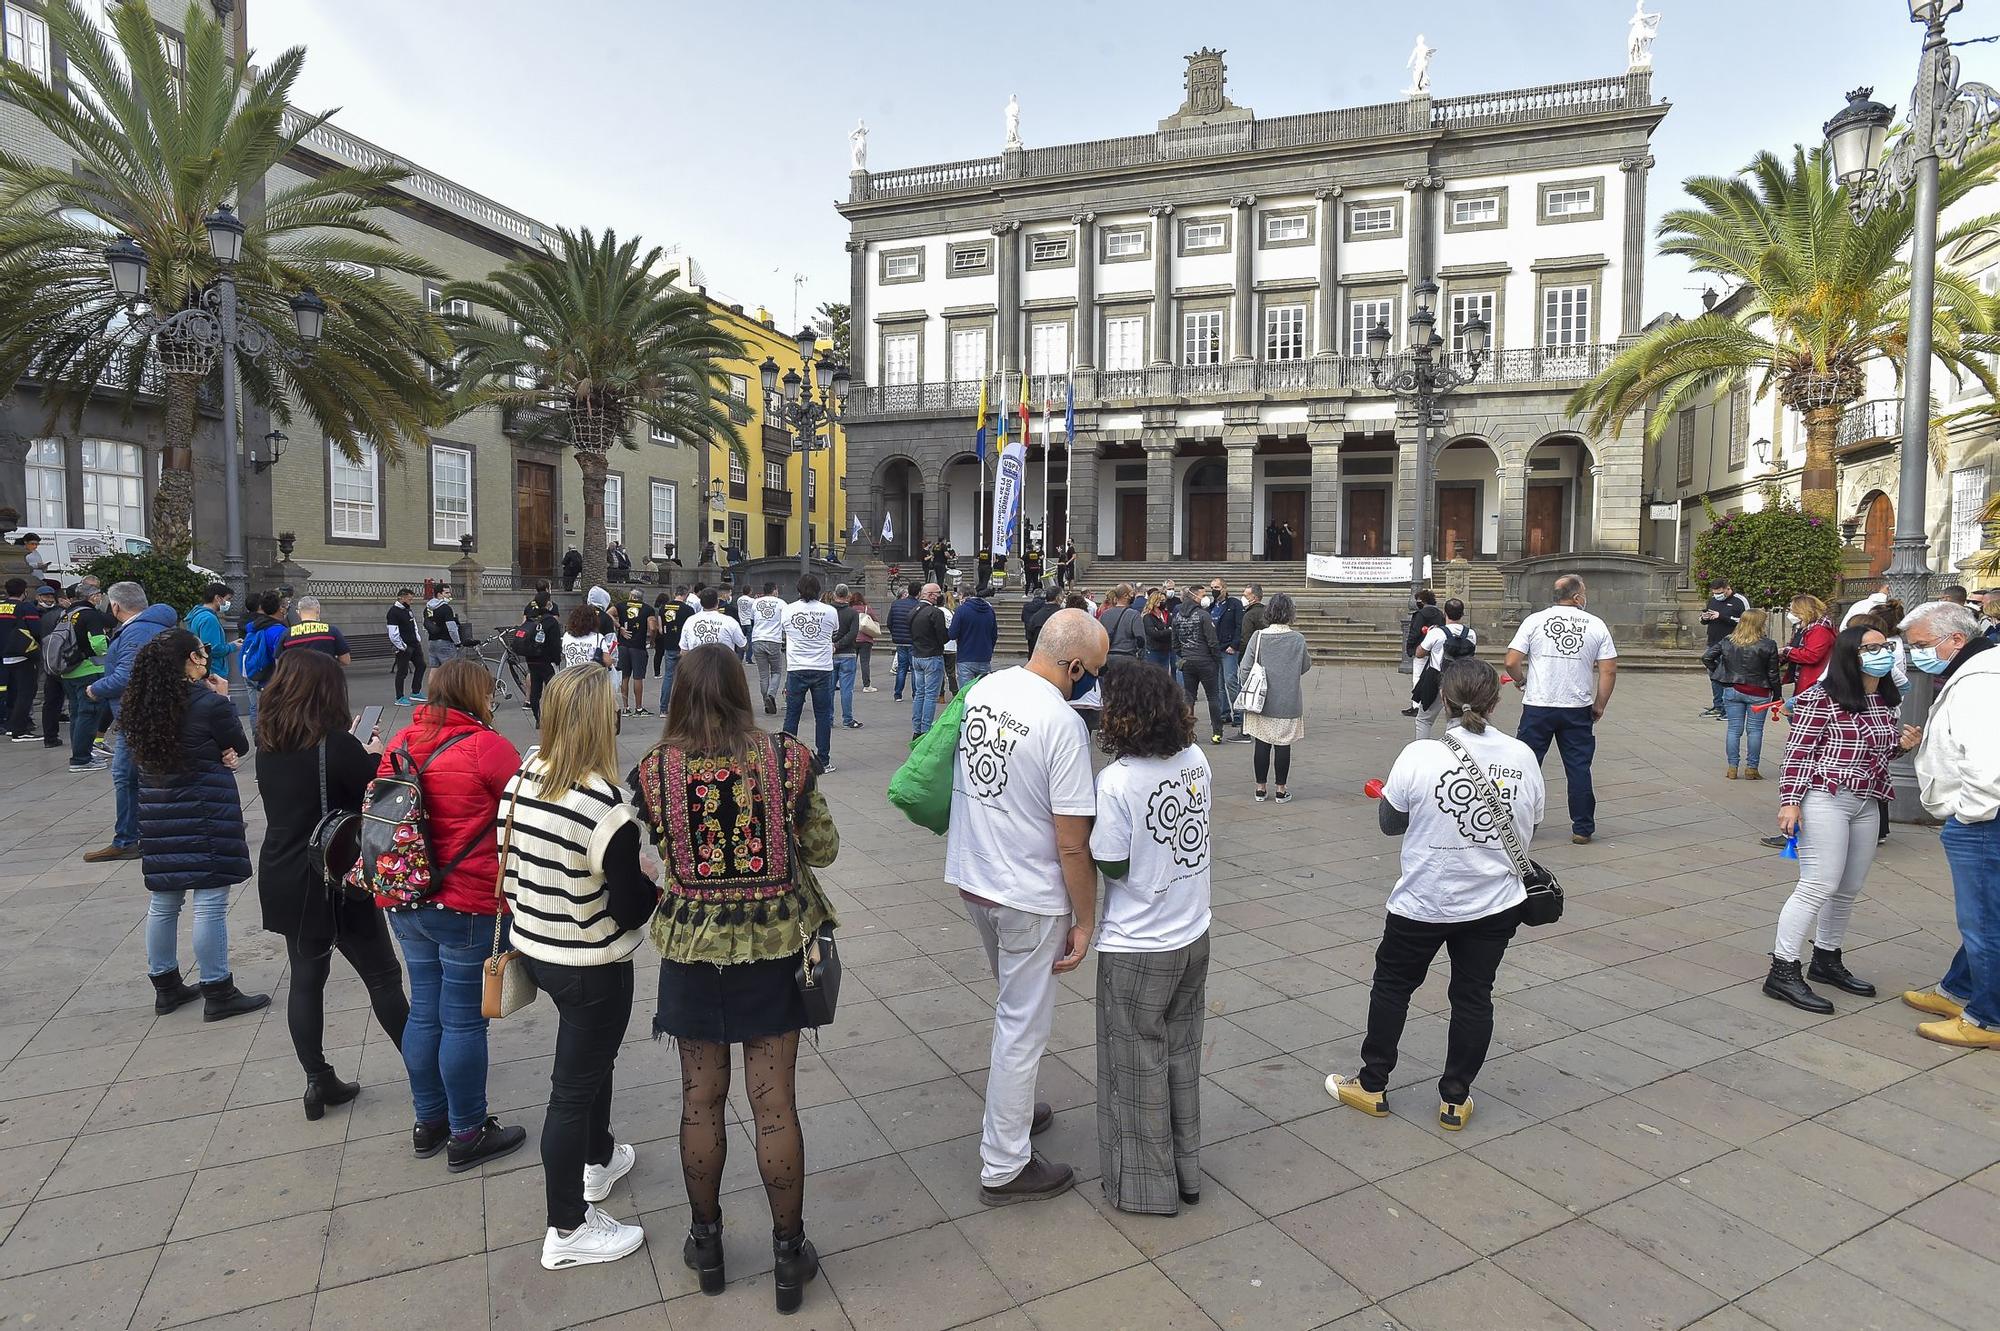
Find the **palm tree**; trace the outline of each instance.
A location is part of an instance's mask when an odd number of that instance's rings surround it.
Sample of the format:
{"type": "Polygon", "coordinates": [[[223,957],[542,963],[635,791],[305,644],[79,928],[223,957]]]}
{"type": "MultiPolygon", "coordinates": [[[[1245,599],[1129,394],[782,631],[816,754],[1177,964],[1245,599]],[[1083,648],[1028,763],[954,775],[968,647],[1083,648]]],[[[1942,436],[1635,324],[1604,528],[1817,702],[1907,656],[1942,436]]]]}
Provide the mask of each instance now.
{"type": "MultiPolygon", "coordinates": [[[[111,234],[130,235],[150,257],[145,301],[162,316],[200,304],[216,272],[202,220],[221,203],[251,193],[326,116],[287,115],[288,96],[303,64],[302,49],[287,50],[259,72],[233,57],[222,28],[201,3],[189,4],[183,25],[185,69],[169,65],[145,0],[130,0],[112,10],[117,50],[71,0],[50,0],[50,31],[69,62],[71,87],[53,86],[18,64],[0,68],[0,96],[18,103],[61,143],[75,166],[51,166],[0,148],[0,386],[32,374],[44,383],[51,423],[64,414],[74,426],[93,394],[114,394],[129,403],[163,371],[164,447],[150,535],[161,550],[185,554],[191,542],[193,436],[198,396],[214,365],[214,349],[142,336],[110,281],[103,250],[111,234]]],[[[380,273],[434,274],[395,246],[368,210],[393,204],[401,168],[335,168],[243,208],[247,232],[236,271],[240,312],[268,329],[280,351],[303,352],[286,302],[302,288],[313,287],[329,307],[324,336],[311,357],[238,358],[244,392],[285,423],[299,405],[333,445],[357,459],[364,439],[393,460],[406,444],[421,444],[441,402],[426,369],[446,354],[441,332],[417,294],[398,288],[380,273]]]]}
{"type": "Polygon", "coordinates": [[[746,357],[742,343],[715,323],[705,300],[674,285],[679,270],[662,268],[660,246],[639,255],[640,240],[561,229],[552,248],[515,260],[483,281],[452,283],[443,294],[448,302],[460,300],[498,317],[448,313],[445,322],[455,344],[456,389],[448,409],[453,417],[494,404],[513,414],[527,436],[570,445],[584,480],[584,580],[591,585],[605,578],[604,489],[612,444],[636,447],[627,433],[638,425],[664,431],[697,448],[724,441],[740,456],[744,448],[724,405],[728,380],[715,361],[746,357]]]}
{"type": "MultiPolygon", "coordinates": [[[[1865,392],[1865,366],[1884,357],[1900,372],[1907,350],[1910,272],[1903,256],[1913,229],[1913,202],[1907,199],[1855,221],[1821,147],[1794,150],[1790,163],[1762,152],[1739,177],[1694,177],[1685,185],[1698,206],[1669,211],[1660,224],[1661,252],[1688,258],[1693,269],[1748,290],[1727,314],[1713,312],[1656,327],[1619,353],[1600,375],[1574,393],[1567,407],[1596,432],[1619,433],[1627,417],[1652,406],[1646,437],[1657,443],[1680,408],[1708,392],[1723,393],[1754,374],[1757,397],[1771,391],[1805,419],[1807,442],[1800,503],[1809,514],[1831,519],[1837,502],[1834,451],[1840,415],[1865,392]]],[[[1990,351],[1995,303],[1959,272],[1938,268],[1933,351],[1955,377],[1969,375],[1994,392],[1993,375],[1975,352],[1990,351]]],[[[1940,204],[1946,208],[1995,174],[2000,147],[1990,143],[1941,173],[1940,204]]],[[[1959,222],[1940,238],[1940,248],[1996,222],[1991,216],[1959,222]]]]}

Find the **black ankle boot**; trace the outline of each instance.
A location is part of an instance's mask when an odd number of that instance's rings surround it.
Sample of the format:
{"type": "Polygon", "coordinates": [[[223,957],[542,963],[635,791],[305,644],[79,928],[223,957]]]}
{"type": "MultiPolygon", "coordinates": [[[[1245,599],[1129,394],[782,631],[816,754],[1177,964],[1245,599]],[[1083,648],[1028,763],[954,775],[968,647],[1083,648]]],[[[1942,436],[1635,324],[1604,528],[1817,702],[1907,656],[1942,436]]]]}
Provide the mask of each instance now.
{"type": "Polygon", "coordinates": [[[702,1293],[712,1296],[722,1294],[725,1284],[724,1256],[721,1219],[711,1223],[692,1222],[683,1249],[684,1265],[698,1273],[702,1293]]]}
{"type": "Polygon", "coordinates": [[[202,996],[201,990],[185,984],[182,975],[178,970],[148,976],[156,991],[155,1012],[162,1015],[170,1013],[202,996]]]}
{"type": "Polygon", "coordinates": [[[803,1286],[812,1280],[819,1270],[819,1262],[815,1248],[805,1237],[803,1229],[789,1238],[774,1234],[773,1244],[776,1309],[780,1314],[792,1314],[800,1307],[803,1295],[803,1286]]]}
{"type": "Polygon", "coordinates": [[[1822,949],[1815,945],[1808,973],[1811,979],[1829,983],[1845,992],[1859,996],[1874,997],[1877,991],[1874,985],[1853,975],[1844,964],[1841,949],[1822,949]]]}
{"type": "Polygon", "coordinates": [[[269,995],[247,995],[236,988],[231,975],[217,981],[203,981],[199,987],[205,1001],[203,1018],[206,1023],[262,1009],[270,1004],[269,995]]]}
{"type": "Polygon", "coordinates": [[[319,1072],[309,1073],[303,1099],[305,1117],[312,1122],[322,1118],[325,1107],[345,1104],[355,1099],[360,1089],[359,1082],[343,1082],[329,1067],[319,1072]]]}
{"type": "Polygon", "coordinates": [[[1803,1010],[1817,1014],[1832,1014],[1835,1010],[1834,1005],[1816,993],[1803,979],[1801,962],[1794,960],[1784,960],[1773,955],[1769,973],[1763,985],[1763,991],[1766,995],[1788,1003],[1803,1010]]]}

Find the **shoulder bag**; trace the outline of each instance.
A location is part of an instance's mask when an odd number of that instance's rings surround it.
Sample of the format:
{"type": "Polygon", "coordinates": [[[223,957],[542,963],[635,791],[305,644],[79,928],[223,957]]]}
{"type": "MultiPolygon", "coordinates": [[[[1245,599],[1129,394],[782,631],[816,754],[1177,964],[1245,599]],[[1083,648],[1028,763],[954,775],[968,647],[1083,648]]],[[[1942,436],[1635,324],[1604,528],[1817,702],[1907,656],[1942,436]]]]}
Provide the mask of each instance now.
{"type": "Polygon", "coordinates": [[[331,808],[328,790],[326,742],[323,738],[318,749],[318,772],[321,815],[308,841],[308,861],[321,877],[330,894],[340,890],[359,855],[360,814],[356,811],[331,808]]]}
{"type": "Polygon", "coordinates": [[[532,1003],[538,991],[518,949],[502,948],[505,915],[504,880],[511,848],[511,837],[522,777],[517,774],[506,817],[495,885],[496,910],[491,955],[482,967],[481,1015],[489,1019],[506,1017],[532,1003]]]}
{"type": "Polygon", "coordinates": [[[1471,782],[1492,813],[1503,844],[1528,894],[1520,909],[1522,922],[1530,926],[1541,926],[1560,921],[1564,905],[1564,892],[1552,873],[1528,857],[1516,834],[1511,806],[1500,794],[1479,762],[1447,732],[1440,740],[1456,754],[1462,767],[1468,771],[1471,782]]]}
{"type": "Polygon", "coordinates": [[[1260,629],[1252,638],[1250,659],[1238,682],[1239,689],[1237,705],[1245,713],[1262,714],[1267,702],[1269,684],[1267,672],[1261,661],[1261,648],[1265,633],[1260,629]]]}

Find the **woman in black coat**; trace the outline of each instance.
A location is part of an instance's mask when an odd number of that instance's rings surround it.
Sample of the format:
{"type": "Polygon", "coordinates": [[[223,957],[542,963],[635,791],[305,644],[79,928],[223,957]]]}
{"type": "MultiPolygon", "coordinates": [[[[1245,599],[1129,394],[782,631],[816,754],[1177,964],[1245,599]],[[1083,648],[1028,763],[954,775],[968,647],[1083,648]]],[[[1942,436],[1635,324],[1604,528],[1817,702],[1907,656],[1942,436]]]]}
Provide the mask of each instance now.
{"type": "Polygon", "coordinates": [[[383,916],[371,898],[355,896],[326,881],[309,852],[313,832],[329,810],[359,811],[368,785],[376,773],[383,746],[377,733],[364,745],[353,733],[343,669],[331,658],[317,651],[283,653],[262,696],[255,775],[268,820],[258,862],[258,888],[264,929],[284,935],[291,975],[287,1015],[291,1039],[307,1079],[303,1102],[307,1119],[319,1120],[326,1105],[347,1104],[360,1092],[358,1083],[340,1081],[324,1056],[324,992],[336,948],[362,978],[378,1023],[399,1049],[409,1010],[400,965],[383,916]]]}
{"type": "Polygon", "coordinates": [[[250,745],[227,691],[227,679],[208,675],[209,648],[186,629],[173,628],[156,635],[135,657],[121,712],[121,726],[140,770],[139,823],[144,879],[150,895],[147,924],[148,970],[156,990],[155,1010],[168,1012],[194,996],[181,982],[176,946],[177,922],[184,899],[193,895],[193,936],[206,1022],[267,1007],[269,995],[245,995],[236,988],[229,968],[226,923],[230,887],[250,877],[248,847],[234,769],[250,745]]]}

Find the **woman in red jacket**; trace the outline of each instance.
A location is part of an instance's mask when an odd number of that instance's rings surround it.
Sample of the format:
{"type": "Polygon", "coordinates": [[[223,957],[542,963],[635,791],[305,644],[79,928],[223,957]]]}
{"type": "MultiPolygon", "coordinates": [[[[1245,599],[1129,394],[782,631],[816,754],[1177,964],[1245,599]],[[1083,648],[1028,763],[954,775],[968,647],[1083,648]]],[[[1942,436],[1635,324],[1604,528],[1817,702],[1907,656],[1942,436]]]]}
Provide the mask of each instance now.
{"type": "Polygon", "coordinates": [[[1789,646],[1780,652],[1781,659],[1795,676],[1794,698],[1819,682],[1823,674],[1836,639],[1836,631],[1829,617],[1825,603],[1808,593],[1793,597],[1788,610],[1799,625],[1789,646]]]}
{"type": "Polygon", "coordinates": [[[481,1014],[482,966],[492,949],[499,854],[494,826],[502,792],[521,764],[518,750],[491,725],[492,678],[471,660],[456,660],[439,667],[431,677],[427,702],[416,706],[413,722],[388,743],[379,773],[390,775],[394,753],[405,749],[419,769],[431,850],[443,881],[434,895],[415,905],[393,910],[394,901],[379,898],[402,950],[409,979],[410,1010],[401,1045],[415,1108],[414,1151],[425,1159],[448,1147],[448,1169],[457,1173],[518,1149],[526,1136],[523,1127],[502,1125],[486,1111],[487,1023],[481,1014]]]}

